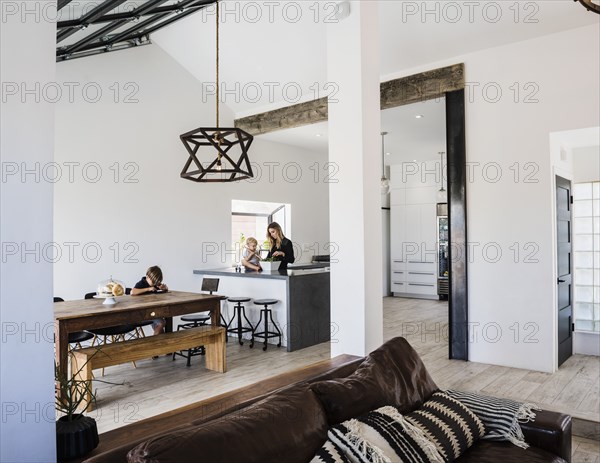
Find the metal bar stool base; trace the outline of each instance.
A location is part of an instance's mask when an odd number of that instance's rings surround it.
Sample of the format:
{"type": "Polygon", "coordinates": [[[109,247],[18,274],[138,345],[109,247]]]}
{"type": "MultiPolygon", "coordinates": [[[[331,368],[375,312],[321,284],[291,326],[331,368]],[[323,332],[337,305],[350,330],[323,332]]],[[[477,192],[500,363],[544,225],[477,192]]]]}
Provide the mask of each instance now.
{"type": "Polygon", "coordinates": [[[265,306],[260,311],[260,318],[252,335],[252,339],[250,344],[250,348],[253,348],[254,344],[254,338],[259,338],[264,339],[263,351],[267,351],[268,339],[276,337],[278,338],[277,348],[281,347],[281,340],[282,334],[272,317],[272,311],[268,306],[279,302],[275,300],[268,300],[264,301],[256,300],[255,304],[265,306]],[[264,331],[256,332],[256,330],[260,325],[263,318],[264,314],[264,331]],[[269,331],[268,320],[270,319],[271,324],[275,331],[269,331]]]}
{"type": "Polygon", "coordinates": [[[254,327],[248,319],[245,313],[245,307],[241,302],[246,302],[252,300],[249,298],[239,298],[240,300],[236,300],[237,298],[229,298],[228,300],[237,304],[234,306],[235,312],[233,316],[229,322],[226,327],[226,332],[229,333],[237,334],[239,344],[243,346],[242,334],[248,332],[252,333],[254,331],[254,327]],[[237,317],[237,327],[230,327],[236,319],[237,317]],[[249,325],[247,326],[243,326],[243,319],[249,325]]]}
{"type": "MultiPolygon", "coordinates": [[[[175,356],[181,356],[187,360],[186,364],[187,368],[191,366],[191,358],[195,356],[201,355],[201,356],[205,355],[205,348],[203,345],[183,351],[173,352],[172,356],[172,360],[175,361],[175,356]]],[[[188,329],[201,326],[205,323],[192,322],[194,323],[187,323],[178,325],[177,332],[181,329],[188,329]]]]}

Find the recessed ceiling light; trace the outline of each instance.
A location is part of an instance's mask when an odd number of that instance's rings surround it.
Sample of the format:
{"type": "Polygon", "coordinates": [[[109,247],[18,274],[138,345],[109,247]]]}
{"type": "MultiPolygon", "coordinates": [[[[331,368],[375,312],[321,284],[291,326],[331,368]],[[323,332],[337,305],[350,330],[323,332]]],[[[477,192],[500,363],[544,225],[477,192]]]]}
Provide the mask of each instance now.
{"type": "Polygon", "coordinates": [[[424,118],[424,115],[416,115],[415,117],[418,119],[424,118]]]}
{"type": "Polygon", "coordinates": [[[316,137],[320,137],[323,135],[319,133],[318,134],[317,132],[316,137]]]}
{"type": "Polygon", "coordinates": [[[388,155],[392,154],[389,152],[384,153],[387,155],[388,155]]]}
{"type": "Polygon", "coordinates": [[[417,160],[415,159],[413,159],[413,162],[417,162],[417,160]]]}

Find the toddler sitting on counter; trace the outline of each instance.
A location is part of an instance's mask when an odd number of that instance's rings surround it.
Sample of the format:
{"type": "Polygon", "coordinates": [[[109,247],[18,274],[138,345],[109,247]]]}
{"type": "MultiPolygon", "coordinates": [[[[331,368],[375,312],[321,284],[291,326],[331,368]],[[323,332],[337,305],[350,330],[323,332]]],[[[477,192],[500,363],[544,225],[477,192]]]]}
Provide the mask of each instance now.
{"type": "Polygon", "coordinates": [[[258,271],[261,271],[261,268],[259,264],[259,257],[257,253],[257,248],[258,244],[257,240],[253,237],[247,238],[245,247],[242,256],[241,264],[246,268],[258,271]]]}

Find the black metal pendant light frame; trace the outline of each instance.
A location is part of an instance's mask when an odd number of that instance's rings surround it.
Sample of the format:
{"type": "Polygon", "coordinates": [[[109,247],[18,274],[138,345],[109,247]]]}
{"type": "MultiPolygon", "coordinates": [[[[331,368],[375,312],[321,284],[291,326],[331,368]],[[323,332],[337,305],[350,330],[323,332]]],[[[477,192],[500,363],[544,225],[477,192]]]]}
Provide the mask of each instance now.
{"type": "Polygon", "coordinates": [[[252,178],[253,174],[248,155],[248,150],[253,140],[253,136],[239,128],[199,128],[181,135],[180,137],[188,152],[189,157],[181,173],[182,178],[198,182],[228,182],[252,178]],[[216,153],[216,157],[208,165],[203,165],[198,156],[203,147],[209,147],[209,153],[216,153]],[[239,147],[241,152],[238,160],[234,161],[230,151],[239,147]]]}
{"type": "Polygon", "coordinates": [[[596,3],[592,0],[575,0],[573,1],[578,1],[589,11],[596,12],[594,13],[600,14],[600,4],[596,3]]]}
{"type": "Polygon", "coordinates": [[[231,182],[254,177],[248,155],[248,151],[254,137],[242,129],[236,128],[219,128],[219,104],[220,100],[219,83],[219,5],[217,1],[216,5],[216,127],[201,127],[185,133],[179,137],[186,148],[189,156],[180,176],[185,179],[197,182],[231,182]],[[208,162],[202,162],[203,151],[207,153],[208,162]]]}

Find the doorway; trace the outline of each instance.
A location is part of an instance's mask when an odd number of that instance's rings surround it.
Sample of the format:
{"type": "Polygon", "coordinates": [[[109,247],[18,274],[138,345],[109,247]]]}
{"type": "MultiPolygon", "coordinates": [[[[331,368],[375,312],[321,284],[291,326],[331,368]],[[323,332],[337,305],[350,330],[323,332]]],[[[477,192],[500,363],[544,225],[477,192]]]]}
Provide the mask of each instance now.
{"type": "Polygon", "coordinates": [[[558,318],[557,322],[558,332],[558,366],[563,363],[573,354],[573,315],[572,296],[573,292],[572,265],[572,205],[571,182],[556,175],[556,209],[557,231],[557,304],[558,318]]]}

